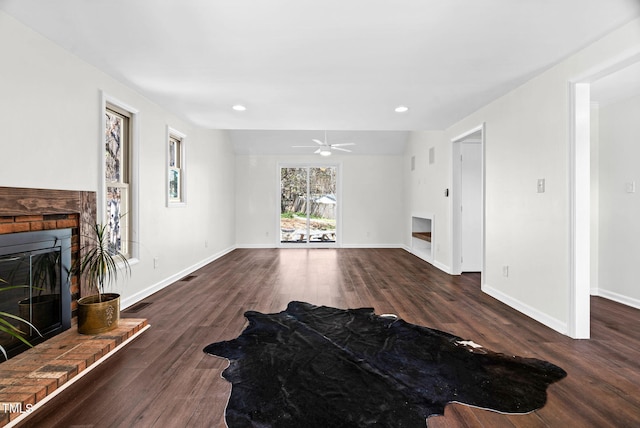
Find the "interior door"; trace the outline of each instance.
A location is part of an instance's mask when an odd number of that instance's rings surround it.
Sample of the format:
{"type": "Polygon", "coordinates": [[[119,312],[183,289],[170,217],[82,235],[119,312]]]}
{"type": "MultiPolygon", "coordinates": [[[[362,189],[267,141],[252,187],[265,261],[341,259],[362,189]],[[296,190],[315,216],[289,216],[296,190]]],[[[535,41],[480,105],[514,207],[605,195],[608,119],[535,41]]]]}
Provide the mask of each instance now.
{"type": "Polygon", "coordinates": [[[482,270],[482,144],[462,142],[461,147],[461,177],[460,181],[461,205],[461,272],[478,272],[482,270]]]}
{"type": "Polygon", "coordinates": [[[338,199],[337,194],[337,166],[293,166],[280,168],[280,242],[284,245],[327,246],[338,243],[337,228],[338,199]]]}

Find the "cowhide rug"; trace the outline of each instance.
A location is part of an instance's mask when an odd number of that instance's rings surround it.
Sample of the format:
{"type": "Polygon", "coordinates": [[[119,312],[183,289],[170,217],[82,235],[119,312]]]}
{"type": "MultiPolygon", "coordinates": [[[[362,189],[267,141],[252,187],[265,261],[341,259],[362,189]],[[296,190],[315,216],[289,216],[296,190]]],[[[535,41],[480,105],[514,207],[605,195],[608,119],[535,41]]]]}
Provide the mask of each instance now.
{"type": "Polygon", "coordinates": [[[408,323],[394,316],[376,316],[371,308],[345,310],[292,301],[284,312],[265,314],[253,311],[245,312],[249,325],[237,339],[212,344],[205,347],[204,352],[229,359],[229,366],[223,372],[223,377],[233,384],[226,412],[226,423],[230,428],[245,427],[425,427],[428,416],[443,414],[446,403],[457,402],[506,413],[528,413],[545,405],[547,385],[566,377],[566,371],[548,362],[496,353],[450,334],[408,323]]]}

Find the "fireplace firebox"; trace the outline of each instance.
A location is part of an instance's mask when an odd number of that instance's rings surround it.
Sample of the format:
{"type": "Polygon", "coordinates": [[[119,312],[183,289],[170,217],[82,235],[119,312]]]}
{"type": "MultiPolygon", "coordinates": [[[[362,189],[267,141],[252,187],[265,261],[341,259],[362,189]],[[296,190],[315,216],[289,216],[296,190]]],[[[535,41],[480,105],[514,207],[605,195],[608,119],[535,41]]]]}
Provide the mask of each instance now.
{"type": "MultiPolygon", "coordinates": [[[[47,230],[0,235],[0,288],[5,289],[0,292],[0,311],[6,313],[18,316],[29,321],[37,330],[25,324],[8,317],[2,318],[16,326],[25,333],[25,338],[32,344],[37,344],[71,327],[71,296],[68,273],[71,265],[71,229],[47,230]]],[[[11,358],[28,348],[26,344],[0,331],[0,344],[11,358]]]]}

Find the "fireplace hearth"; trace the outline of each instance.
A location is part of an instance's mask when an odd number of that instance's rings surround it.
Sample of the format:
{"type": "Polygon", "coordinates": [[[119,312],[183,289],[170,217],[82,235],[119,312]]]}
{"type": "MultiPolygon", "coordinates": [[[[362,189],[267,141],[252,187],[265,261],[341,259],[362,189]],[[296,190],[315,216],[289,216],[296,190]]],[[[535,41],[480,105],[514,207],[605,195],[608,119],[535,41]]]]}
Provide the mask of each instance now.
{"type": "MultiPolygon", "coordinates": [[[[70,283],[68,274],[71,263],[71,229],[56,229],[0,235],[0,287],[5,288],[0,294],[0,311],[17,316],[30,322],[36,329],[27,324],[5,317],[5,321],[10,322],[25,333],[25,337],[32,345],[41,342],[71,327],[71,300],[70,283]]],[[[26,344],[0,331],[0,343],[10,356],[14,356],[28,348],[26,344]]]]}

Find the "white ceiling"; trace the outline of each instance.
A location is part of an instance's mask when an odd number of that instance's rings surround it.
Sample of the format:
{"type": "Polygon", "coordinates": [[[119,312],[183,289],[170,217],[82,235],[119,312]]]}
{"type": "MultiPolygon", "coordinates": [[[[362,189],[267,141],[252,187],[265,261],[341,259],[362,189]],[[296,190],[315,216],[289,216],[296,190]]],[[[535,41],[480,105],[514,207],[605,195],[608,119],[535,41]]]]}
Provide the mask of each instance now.
{"type": "Polygon", "coordinates": [[[631,97],[640,95],[640,61],[639,61],[622,69],[598,79],[591,84],[590,91],[591,100],[598,103],[602,106],[631,97]]]}
{"type": "Polygon", "coordinates": [[[354,153],[401,152],[409,130],[443,129],[640,14],[640,0],[221,0],[0,0],[0,8],[61,46],[194,124],[209,128],[235,130],[230,134],[238,153],[298,153],[289,146],[309,143],[311,138],[323,139],[323,130],[329,130],[328,139],[355,142],[354,153]],[[392,109],[401,103],[411,109],[400,115],[392,109]],[[230,109],[233,104],[244,104],[248,109],[242,113],[230,109]],[[376,134],[355,131],[401,131],[376,134]]]}

